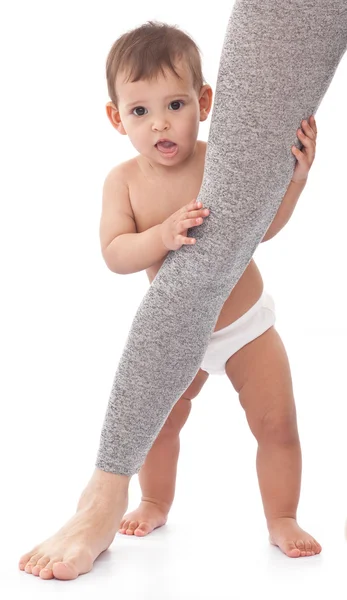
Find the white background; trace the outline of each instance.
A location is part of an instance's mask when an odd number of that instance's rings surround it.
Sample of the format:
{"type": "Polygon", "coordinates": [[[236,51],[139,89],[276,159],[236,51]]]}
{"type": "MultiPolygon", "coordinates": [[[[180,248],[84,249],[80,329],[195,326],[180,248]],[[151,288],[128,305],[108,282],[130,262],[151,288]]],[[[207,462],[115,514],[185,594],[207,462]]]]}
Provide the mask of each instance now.
{"type": "MultiPolygon", "coordinates": [[[[144,2],[88,1],[50,2],[6,0],[0,6],[1,81],[1,210],[0,221],[1,281],[1,474],[1,586],[5,598],[50,598],[63,593],[65,598],[122,598],[180,600],[259,598],[328,597],[330,586],[335,587],[334,598],[345,598],[347,554],[344,539],[344,520],[347,515],[346,372],[346,137],[347,63],[344,57],[317,114],[318,134],[316,160],[292,221],[276,239],[260,246],[255,257],[277,306],[277,327],[285,343],[292,368],[304,462],[299,522],[324,545],[320,557],[290,560],[268,544],[254,464],[256,446],[228,378],[211,377],[193,405],[191,416],[181,435],[181,447],[176,500],[167,526],[144,539],[117,537],[110,551],[100,558],[91,573],[73,582],[45,582],[17,571],[18,557],[59,528],[73,513],[80,493],[91,475],[113,377],[135,312],[149,284],[144,272],[126,276],[111,273],[102,260],[98,236],[103,181],[112,166],[136,154],[128,140],[117,133],[108,122],[104,106],[108,100],[105,76],[105,59],[114,40],[125,31],[153,18],[178,25],[191,34],[203,52],[205,78],[214,88],[221,48],[232,3],[224,0],[210,6],[179,0],[169,3],[150,0],[144,2]]],[[[132,478],[129,508],[136,508],[140,496],[137,478],[132,478]]],[[[200,138],[207,141],[209,122],[202,124],[200,138]]],[[[300,55],[296,69],[300,78],[300,55]]]]}

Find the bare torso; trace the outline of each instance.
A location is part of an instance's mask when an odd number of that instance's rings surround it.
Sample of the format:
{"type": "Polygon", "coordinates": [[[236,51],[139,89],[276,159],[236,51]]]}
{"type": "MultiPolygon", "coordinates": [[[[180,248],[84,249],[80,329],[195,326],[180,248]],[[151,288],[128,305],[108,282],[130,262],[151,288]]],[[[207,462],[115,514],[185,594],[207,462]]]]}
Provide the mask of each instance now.
{"type": "MultiPolygon", "coordinates": [[[[156,175],[139,156],[126,163],[127,178],[129,187],[129,194],[138,234],[162,222],[179,209],[197,197],[201,186],[203,175],[206,147],[206,143],[198,141],[195,156],[189,167],[171,175],[166,173],[165,177],[156,175]]],[[[214,331],[225,327],[239,318],[260,298],[263,288],[263,283],[261,275],[253,259],[223,305],[214,331]]],[[[165,259],[145,269],[150,283],[152,282],[163,263],[165,259]]]]}

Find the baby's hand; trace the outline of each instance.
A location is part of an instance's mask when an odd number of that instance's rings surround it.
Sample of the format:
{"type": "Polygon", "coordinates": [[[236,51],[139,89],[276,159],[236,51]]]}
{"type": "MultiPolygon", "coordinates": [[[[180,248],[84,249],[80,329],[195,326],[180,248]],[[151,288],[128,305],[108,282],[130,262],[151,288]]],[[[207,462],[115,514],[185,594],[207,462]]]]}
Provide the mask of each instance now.
{"type": "Polygon", "coordinates": [[[296,146],[292,146],[292,151],[297,160],[292,179],[292,181],[299,183],[305,182],[315,157],[315,153],[317,132],[317,126],[313,115],[311,115],[307,123],[304,119],[302,122],[302,126],[303,132],[300,128],[298,131],[298,138],[303,145],[303,149],[299,150],[296,146]]]}
{"type": "Polygon", "coordinates": [[[203,209],[200,201],[198,202],[194,201],[184,206],[169,217],[161,224],[161,235],[163,243],[168,250],[177,250],[183,245],[190,245],[195,244],[196,240],[193,238],[186,237],[188,229],[201,224],[204,222],[204,217],[207,217],[209,213],[209,209],[203,209]]]}

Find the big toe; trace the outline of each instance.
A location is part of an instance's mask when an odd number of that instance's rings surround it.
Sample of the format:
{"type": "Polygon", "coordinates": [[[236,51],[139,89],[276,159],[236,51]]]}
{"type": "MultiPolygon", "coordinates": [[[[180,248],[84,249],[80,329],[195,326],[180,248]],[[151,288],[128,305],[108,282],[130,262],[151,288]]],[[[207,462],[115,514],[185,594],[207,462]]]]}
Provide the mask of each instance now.
{"type": "Polygon", "coordinates": [[[50,560],[45,567],[40,570],[39,575],[41,579],[50,579],[54,578],[58,579],[67,580],[75,579],[79,576],[79,571],[73,561],[68,561],[62,562],[56,559],[54,560],[50,560]]]}
{"type": "Polygon", "coordinates": [[[56,579],[65,580],[72,580],[77,578],[79,574],[78,568],[71,559],[70,561],[66,562],[58,562],[53,565],[53,574],[56,579]]]}
{"type": "Polygon", "coordinates": [[[283,550],[285,554],[289,557],[293,558],[297,558],[301,556],[301,551],[296,545],[294,541],[288,541],[283,544],[283,550]]]}
{"type": "Polygon", "coordinates": [[[148,523],[142,522],[141,522],[134,532],[136,536],[141,537],[145,536],[152,532],[154,530],[153,529],[148,523]]]}

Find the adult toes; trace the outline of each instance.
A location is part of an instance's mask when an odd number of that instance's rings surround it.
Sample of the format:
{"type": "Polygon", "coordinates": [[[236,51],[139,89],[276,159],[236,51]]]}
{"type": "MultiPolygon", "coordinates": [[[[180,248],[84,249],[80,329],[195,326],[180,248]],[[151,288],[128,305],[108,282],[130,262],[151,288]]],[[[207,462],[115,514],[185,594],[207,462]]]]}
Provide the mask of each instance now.
{"type": "Polygon", "coordinates": [[[37,554],[37,549],[35,549],[30,552],[23,555],[20,559],[18,565],[21,570],[24,570],[26,565],[32,557],[36,554],[37,554]]]}
{"type": "Polygon", "coordinates": [[[50,557],[48,556],[43,556],[42,558],[38,560],[36,565],[32,568],[32,574],[36,576],[38,576],[41,570],[46,567],[50,560],[50,557]]]}
{"type": "Polygon", "coordinates": [[[39,574],[40,578],[45,579],[51,579],[54,577],[53,572],[53,568],[54,564],[59,560],[56,558],[49,560],[49,561],[43,569],[42,568],[39,574]]]}
{"type": "Polygon", "coordinates": [[[40,554],[34,554],[36,555],[32,556],[25,566],[25,572],[30,574],[32,573],[32,569],[37,563],[40,558],[44,555],[40,554]]]}

